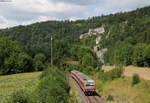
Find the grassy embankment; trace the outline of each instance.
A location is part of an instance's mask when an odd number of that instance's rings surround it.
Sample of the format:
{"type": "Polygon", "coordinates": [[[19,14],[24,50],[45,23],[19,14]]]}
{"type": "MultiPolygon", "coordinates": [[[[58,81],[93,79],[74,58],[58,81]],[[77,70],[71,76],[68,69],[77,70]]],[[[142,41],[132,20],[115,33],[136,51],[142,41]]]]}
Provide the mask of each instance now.
{"type": "MultiPolygon", "coordinates": [[[[96,80],[97,93],[101,94],[106,101],[108,103],[121,103],[119,102],[126,103],[150,103],[150,81],[143,80],[142,79],[140,83],[134,86],[131,85],[132,79],[131,81],[131,77],[124,77],[117,79],[105,82],[105,83],[100,80],[99,77],[99,73],[98,73],[93,76],[93,79],[96,80]]],[[[41,73],[40,72],[37,72],[33,73],[27,73],[17,74],[5,76],[0,76],[0,103],[5,103],[12,93],[20,89],[24,89],[28,91],[32,91],[38,83],[38,78],[41,73]]],[[[78,93],[75,89],[71,89],[70,94],[70,95],[72,98],[70,99],[70,103],[78,103],[79,97],[80,97],[78,93]],[[74,98],[75,97],[77,98],[74,98]]],[[[77,87],[74,87],[72,84],[73,88],[75,88],[77,87]]]]}
{"type": "MultiPolygon", "coordinates": [[[[139,74],[139,75],[142,79],[149,80],[150,80],[150,68],[141,67],[129,66],[125,66],[127,67],[122,67],[125,69],[124,74],[125,76],[132,77],[133,74],[135,73],[139,74]]],[[[109,71],[111,70],[116,66],[104,66],[101,68],[105,71],[109,71]]]]}
{"type": "Polygon", "coordinates": [[[132,78],[130,77],[122,77],[117,79],[104,82],[101,81],[99,77],[99,73],[98,73],[93,76],[94,81],[95,79],[96,81],[97,92],[103,96],[103,97],[106,101],[106,103],[150,103],[150,81],[146,80],[144,80],[142,79],[140,83],[133,86],[132,85],[132,78]]]}
{"type": "Polygon", "coordinates": [[[23,89],[27,91],[31,91],[35,89],[32,89],[37,85],[39,80],[38,78],[41,73],[42,72],[35,72],[31,73],[27,73],[17,74],[2,76],[0,76],[0,103],[4,103],[7,102],[8,98],[10,97],[12,93],[21,89],[23,89]]]}

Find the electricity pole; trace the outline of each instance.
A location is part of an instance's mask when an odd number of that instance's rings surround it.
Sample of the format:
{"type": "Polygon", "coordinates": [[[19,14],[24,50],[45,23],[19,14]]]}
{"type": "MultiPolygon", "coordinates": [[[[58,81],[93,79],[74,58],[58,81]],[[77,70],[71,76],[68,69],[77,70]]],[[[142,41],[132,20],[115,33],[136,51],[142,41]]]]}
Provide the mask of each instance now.
{"type": "Polygon", "coordinates": [[[51,66],[53,66],[53,46],[52,48],[53,44],[52,46],[53,40],[52,35],[51,37],[51,66]]]}

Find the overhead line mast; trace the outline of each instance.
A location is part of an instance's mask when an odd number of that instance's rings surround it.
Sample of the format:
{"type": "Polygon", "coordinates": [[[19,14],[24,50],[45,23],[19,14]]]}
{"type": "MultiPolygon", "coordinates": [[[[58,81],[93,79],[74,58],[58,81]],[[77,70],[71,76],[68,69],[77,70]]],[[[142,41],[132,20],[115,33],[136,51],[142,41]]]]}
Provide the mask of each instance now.
{"type": "Polygon", "coordinates": [[[53,47],[52,46],[53,46],[52,42],[53,44],[53,37],[51,36],[51,66],[53,66],[53,47]]]}

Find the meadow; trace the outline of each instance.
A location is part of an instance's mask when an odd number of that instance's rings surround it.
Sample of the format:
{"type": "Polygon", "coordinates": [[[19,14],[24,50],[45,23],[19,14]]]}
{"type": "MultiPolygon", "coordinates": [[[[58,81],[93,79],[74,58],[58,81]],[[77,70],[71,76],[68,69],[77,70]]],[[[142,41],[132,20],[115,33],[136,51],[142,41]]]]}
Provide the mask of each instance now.
{"type": "Polygon", "coordinates": [[[42,72],[33,72],[31,73],[26,73],[16,74],[10,75],[0,76],[0,103],[7,103],[8,98],[9,99],[13,92],[15,92],[21,89],[28,91],[30,91],[34,90],[34,89],[37,85],[39,81],[39,77],[41,73],[42,72]]]}
{"type": "Polygon", "coordinates": [[[142,80],[142,78],[140,83],[133,86],[132,85],[132,78],[130,77],[126,77],[124,76],[120,78],[104,82],[103,82],[99,79],[99,75],[98,73],[93,76],[94,81],[95,79],[96,81],[97,92],[106,100],[106,103],[150,103],[150,81],[148,80],[142,80]]]}
{"type": "MultiPolygon", "coordinates": [[[[145,80],[150,80],[150,68],[146,67],[142,67],[130,66],[124,66],[123,68],[125,69],[124,74],[125,76],[132,77],[133,74],[135,73],[139,75],[140,77],[141,78],[145,80]]],[[[109,71],[113,69],[114,68],[116,67],[114,66],[102,66],[102,69],[105,71],[109,71]]]]}

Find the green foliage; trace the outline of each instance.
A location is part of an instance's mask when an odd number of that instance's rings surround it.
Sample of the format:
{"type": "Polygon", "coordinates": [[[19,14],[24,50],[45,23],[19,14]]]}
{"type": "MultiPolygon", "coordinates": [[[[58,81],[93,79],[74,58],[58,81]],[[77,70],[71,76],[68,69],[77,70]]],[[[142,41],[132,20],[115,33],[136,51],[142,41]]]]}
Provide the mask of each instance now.
{"type": "Polygon", "coordinates": [[[132,79],[132,86],[133,86],[139,83],[140,82],[140,78],[138,74],[133,74],[132,79]]]}
{"type": "Polygon", "coordinates": [[[81,60],[83,66],[93,66],[94,64],[94,58],[91,56],[93,55],[87,54],[86,55],[85,54],[81,60]]]}
{"type": "Polygon", "coordinates": [[[146,46],[146,44],[137,44],[134,48],[133,55],[132,59],[133,57],[133,64],[137,66],[145,66],[144,63],[144,57],[143,52],[144,54],[144,49],[146,46]]]}
{"type": "Polygon", "coordinates": [[[87,67],[85,66],[90,66],[94,67],[94,68],[98,66],[99,62],[97,56],[96,58],[96,54],[91,50],[92,49],[86,46],[75,45],[71,46],[71,52],[70,50],[71,58],[74,58],[72,59],[80,62],[82,66],[87,67]]]}
{"type": "Polygon", "coordinates": [[[107,98],[107,101],[113,101],[114,100],[112,95],[109,94],[107,98]]]}
{"type": "Polygon", "coordinates": [[[150,65],[150,46],[146,44],[142,43],[137,43],[137,44],[133,46],[130,44],[119,43],[121,44],[119,45],[118,46],[115,50],[111,49],[112,52],[108,51],[105,55],[105,60],[110,62],[110,64],[123,65],[132,65],[132,64],[136,66],[147,67],[149,67],[150,65]]]}
{"type": "Polygon", "coordinates": [[[14,92],[8,102],[9,103],[31,103],[30,100],[29,94],[28,94],[23,90],[19,90],[21,91],[14,92]]]}
{"type": "Polygon", "coordinates": [[[4,63],[6,58],[10,57],[12,54],[16,53],[20,53],[21,51],[21,49],[17,46],[16,46],[15,42],[9,40],[5,38],[0,38],[0,66],[2,67],[0,67],[2,70],[5,66],[4,63]]]}
{"type": "Polygon", "coordinates": [[[144,50],[144,54],[142,55],[144,55],[145,65],[150,67],[150,45],[147,45],[144,50]]]}
{"type": "Polygon", "coordinates": [[[56,67],[51,67],[42,72],[42,73],[39,79],[39,82],[36,88],[32,88],[34,89],[31,91],[20,90],[16,92],[15,92],[10,96],[9,101],[8,103],[67,103],[69,98],[69,92],[70,88],[65,74],[64,72],[56,67]]]}
{"type": "Polygon", "coordinates": [[[54,65],[60,66],[61,67],[64,63],[66,59],[70,57],[71,53],[70,55],[70,51],[71,45],[68,44],[68,38],[65,38],[61,40],[55,40],[55,42],[53,46],[53,50],[54,48],[53,53],[54,65]]]}
{"type": "Polygon", "coordinates": [[[62,71],[55,67],[52,67],[48,69],[43,72],[41,78],[41,82],[40,82],[36,92],[37,92],[37,96],[34,101],[35,101],[35,103],[39,102],[40,103],[66,103],[68,102],[68,98],[69,86],[65,75],[62,71]]]}
{"type": "Polygon", "coordinates": [[[32,65],[33,65],[33,63],[32,58],[28,55],[24,53],[15,54],[17,53],[14,54],[13,53],[10,57],[5,59],[5,70],[7,70],[6,74],[7,73],[16,73],[25,72],[29,72],[34,71],[34,69],[32,65]]]}
{"type": "Polygon", "coordinates": [[[132,46],[129,44],[121,44],[119,49],[118,47],[113,53],[114,54],[112,58],[113,58],[114,61],[113,62],[114,64],[121,65],[130,65],[132,62],[132,52],[133,54],[132,46]]]}
{"type": "Polygon", "coordinates": [[[69,73],[73,70],[83,71],[85,69],[80,65],[74,65],[70,64],[67,66],[67,70],[65,70],[69,72],[69,73]]]}
{"type": "Polygon", "coordinates": [[[95,41],[96,37],[95,35],[92,36],[84,38],[81,40],[80,39],[80,44],[87,46],[91,48],[93,48],[93,45],[96,45],[95,41]]]}
{"type": "Polygon", "coordinates": [[[28,72],[33,71],[32,60],[32,58],[28,55],[25,53],[23,53],[20,47],[16,45],[16,43],[12,41],[5,38],[0,38],[0,68],[1,74],[9,74],[13,73],[28,72]]]}
{"type": "Polygon", "coordinates": [[[121,77],[123,74],[124,69],[122,67],[118,67],[116,68],[115,68],[109,71],[105,72],[101,72],[100,75],[100,79],[104,81],[113,80],[121,77]]]}
{"type": "Polygon", "coordinates": [[[142,46],[147,45],[150,43],[150,34],[148,33],[150,30],[150,18],[149,20],[150,14],[146,11],[150,10],[150,6],[148,7],[147,7],[135,10],[135,11],[123,13],[119,13],[103,17],[104,18],[107,20],[108,19],[109,19],[109,23],[105,23],[105,27],[106,31],[105,35],[102,35],[102,40],[100,43],[101,47],[106,48],[108,48],[108,50],[106,54],[105,55],[105,60],[106,64],[117,65],[131,65],[133,64],[137,66],[149,66],[148,59],[146,59],[143,53],[145,51],[143,51],[145,47],[142,46]]]}
{"type": "MultiPolygon", "coordinates": [[[[90,28],[95,28],[103,26],[105,29],[104,35],[97,34],[97,36],[101,36],[101,40],[100,45],[101,48],[107,48],[108,52],[105,55],[105,63],[113,65],[113,64],[118,65],[129,65],[133,64],[137,66],[150,66],[149,58],[148,49],[144,49],[147,47],[140,46],[139,43],[142,43],[146,45],[150,44],[150,18],[149,20],[150,15],[149,10],[150,10],[150,6],[144,8],[138,9],[134,11],[122,13],[111,14],[106,16],[104,15],[100,17],[93,17],[86,20],[68,21],[70,20],[60,21],[50,21],[38,23],[26,26],[19,26],[7,29],[0,30],[0,37],[5,37],[11,40],[4,39],[4,38],[0,40],[0,74],[7,74],[16,72],[23,72],[26,70],[20,71],[22,70],[12,70],[15,68],[11,66],[18,61],[12,60],[12,58],[17,58],[20,52],[29,56],[25,58],[34,58],[32,62],[33,62],[33,66],[29,65],[37,70],[42,70],[46,67],[44,66],[49,64],[51,59],[51,36],[53,36],[53,60],[54,65],[62,67],[67,59],[79,61],[82,65],[87,66],[91,66],[95,68],[100,64],[95,54],[92,50],[95,44],[95,40],[96,36],[92,36],[79,40],[79,36],[84,33],[87,33],[90,28]],[[38,53],[42,53],[45,58],[41,58],[37,57],[38,53]],[[5,63],[10,65],[6,66],[5,67],[5,63]],[[16,41],[16,43],[11,41],[10,40],[16,41]]],[[[32,70],[29,67],[27,71],[32,70]]],[[[27,68],[24,63],[23,67],[27,68]]]]}
{"type": "Polygon", "coordinates": [[[40,53],[39,53],[37,54],[36,54],[33,60],[34,62],[34,67],[36,71],[44,70],[46,68],[46,64],[44,63],[46,58],[44,54],[40,53]]]}

